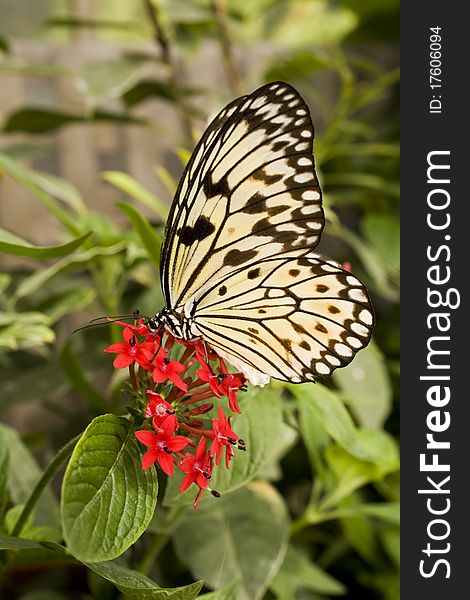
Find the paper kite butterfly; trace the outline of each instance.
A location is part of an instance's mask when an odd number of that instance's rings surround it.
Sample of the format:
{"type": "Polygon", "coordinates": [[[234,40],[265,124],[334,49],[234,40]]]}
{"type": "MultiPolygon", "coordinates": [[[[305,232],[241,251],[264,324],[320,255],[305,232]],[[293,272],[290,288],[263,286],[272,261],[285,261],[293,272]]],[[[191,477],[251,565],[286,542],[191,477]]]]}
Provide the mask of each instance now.
{"type": "Polygon", "coordinates": [[[347,365],[358,351],[369,343],[374,323],[374,315],[366,289],[358,279],[334,262],[313,252],[319,241],[325,220],[322,208],[322,196],[314,166],[313,149],[314,132],[308,107],[296,90],[286,83],[276,82],[263,86],[251,94],[234,100],[217,115],[207,128],[187,165],[177,190],[167,222],[162,250],[161,277],[166,307],[148,322],[152,329],[166,328],[174,337],[188,341],[201,337],[220,355],[245,374],[253,384],[264,385],[272,378],[298,383],[330,375],[335,368],[347,365]]]}

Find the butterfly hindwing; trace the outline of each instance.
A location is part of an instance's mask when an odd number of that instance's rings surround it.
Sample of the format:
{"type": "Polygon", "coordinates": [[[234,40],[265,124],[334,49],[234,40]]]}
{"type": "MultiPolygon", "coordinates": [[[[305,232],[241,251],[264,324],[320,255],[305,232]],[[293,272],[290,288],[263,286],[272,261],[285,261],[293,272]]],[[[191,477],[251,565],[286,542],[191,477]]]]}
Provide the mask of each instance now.
{"type": "Polygon", "coordinates": [[[173,309],[181,308],[190,298],[197,297],[203,289],[237,269],[281,254],[300,255],[317,245],[324,223],[320,190],[316,176],[312,152],[313,130],[308,108],[297,92],[289,85],[279,82],[264,86],[252,94],[238,99],[230,104],[212,121],[195,150],[183,174],[168,220],[162,254],[162,280],[167,306],[173,309]]]}
{"type": "Polygon", "coordinates": [[[372,333],[374,318],[369,299],[362,283],[354,276],[332,261],[326,261],[311,252],[303,257],[290,257],[266,259],[256,264],[238,270],[206,291],[198,301],[195,321],[204,338],[216,349],[229,355],[257,370],[279,379],[295,382],[307,381],[331,374],[334,368],[345,366],[351,361],[357,351],[367,345],[372,333]]]}

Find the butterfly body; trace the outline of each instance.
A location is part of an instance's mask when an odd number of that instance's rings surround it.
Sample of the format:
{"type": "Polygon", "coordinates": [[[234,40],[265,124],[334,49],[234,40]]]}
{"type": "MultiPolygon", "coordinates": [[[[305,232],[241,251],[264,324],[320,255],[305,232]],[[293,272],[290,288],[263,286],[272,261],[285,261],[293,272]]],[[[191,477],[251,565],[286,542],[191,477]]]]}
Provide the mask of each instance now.
{"type": "Polygon", "coordinates": [[[334,369],[349,364],[357,351],[369,343],[374,323],[374,316],[366,289],[357,278],[334,262],[313,252],[319,240],[324,224],[321,190],[317,179],[312,151],[314,133],[308,108],[296,90],[287,84],[275,81],[231,103],[217,115],[205,132],[186,167],[170,211],[162,251],[161,274],[166,307],[151,320],[153,328],[165,327],[173,336],[187,341],[200,338],[247,375],[250,381],[264,384],[272,377],[297,383],[330,375],[334,369]]]}

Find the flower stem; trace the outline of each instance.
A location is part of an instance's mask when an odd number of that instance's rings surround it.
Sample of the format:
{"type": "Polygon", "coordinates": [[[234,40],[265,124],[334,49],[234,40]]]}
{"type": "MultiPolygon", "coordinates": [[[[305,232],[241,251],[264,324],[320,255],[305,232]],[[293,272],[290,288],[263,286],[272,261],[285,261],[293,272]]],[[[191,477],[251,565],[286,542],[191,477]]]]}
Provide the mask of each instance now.
{"type": "Polygon", "coordinates": [[[22,511],[14,527],[11,536],[19,536],[29,516],[37,502],[41,494],[59,467],[68,457],[72,452],[82,434],[79,434],[62,447],[52,460],[37,483],[22,511]]]}

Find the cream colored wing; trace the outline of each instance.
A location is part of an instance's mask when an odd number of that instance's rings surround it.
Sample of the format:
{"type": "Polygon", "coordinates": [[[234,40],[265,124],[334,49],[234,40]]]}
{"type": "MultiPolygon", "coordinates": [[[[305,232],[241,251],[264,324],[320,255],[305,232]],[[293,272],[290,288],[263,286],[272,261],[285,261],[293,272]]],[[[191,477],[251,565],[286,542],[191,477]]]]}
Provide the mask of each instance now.
{"type": "Polygon", "coordinates": [[[374,314],[365,287],[356,277],[331,261],[327,261],[311,252],[300,258],[295,256],[267,259],[234,272],[196,298],[195,323],[202,336],[214,349],[234,358],[237,363],[244,363],[255,370],[275,378],[296,383],[329,376],[335,368],[347,365],[358,351],[368,344],[374,324],[374,314]]]}
{"type": "Polygon", "coordinates": [[[284,254],[300,255],[316,247],[324,224],[320,190],[315,172],[312,145],[314,133],[308,108],[298,93],[288,84],[279,82],[267,85],[229,104],[210,124],[189,161],[178,188],[168,220],[162,252],[161,276],[167,307],[180,310],[184,304],[204,287],[240,268],[267,258],[284,254]]]}

